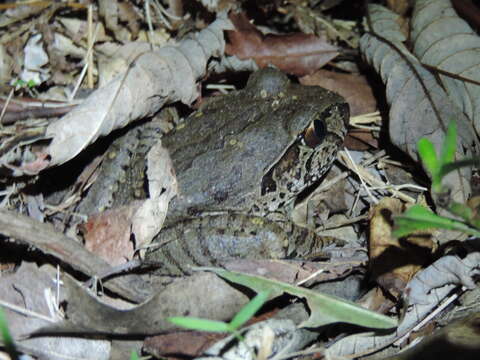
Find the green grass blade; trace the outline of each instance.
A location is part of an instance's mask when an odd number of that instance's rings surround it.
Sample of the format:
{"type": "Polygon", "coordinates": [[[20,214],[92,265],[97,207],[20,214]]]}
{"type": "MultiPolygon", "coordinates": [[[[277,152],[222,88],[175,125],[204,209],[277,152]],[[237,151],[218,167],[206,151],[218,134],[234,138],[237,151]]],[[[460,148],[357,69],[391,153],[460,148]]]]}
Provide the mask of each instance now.
{"type": "Polygon", "coordinates": [[[429,140],[425,138],[421,138],[417,144],[418,152],[421,160],[425,167],[430,173],[434,178],[439,170],[439,163],[435,149],[433,143],[429,140]]]}
{"type": "Polygon", "coordinates": [[[310,317],[298,326],[302,327],[308,327],[315,328],[334,323],[347,323],[377,329],[392,329],[397,326],[397,320],[365,309],[354,303],[334,296],[324,294],[314,291],[275,280],[226,270],[218,268],[200,268],[203,270],[209,270],[232,282],[246,286],[258,293],[265,291],[270,291],[270,297],[277,297],[285,292],[292,295],[305,299],[310,310],[310,317]]]}
{"type": "Polygon", "coordinates": [[[235,330],[239,328],[244,324],[251,318],[253,317],[255,313],[259,310],[268,299],[270,293],[267,291],[263,291],[258,293],[254,298],[239,311],[230,322],[230,327],[235,330]]]}
{"type": "Polygon", "coordinates": [[[194,330],[214,332],[231,332],[231,328],[230,325],[224,322],[211,320],[192,317],[171,317],[166,320],[178,326],[189,329],[194,330]]]}
{"type": "Polygon", "coordinates": [[[471,235],[480,236],[480,232],[457,220],[439,216],[430,211],[424,207],[419,205],[414,205],[402,215],[395,218],[396,229],[393,231],[393,235],[397,237],[403,237],[417,230],[423,230],[433,228],[440,228],[450,230],[456,230],[464,232],[471,235]]]}
{"type": "Polygon", "coordinates": [[[455,121],[451,121],[448,126],[447,133],[445,137],[442,145],[440,158],[439,161],[441,167],[445,164],[453,162],[455,159],[456,146],[457,130],[456,123],[455,121]]]}

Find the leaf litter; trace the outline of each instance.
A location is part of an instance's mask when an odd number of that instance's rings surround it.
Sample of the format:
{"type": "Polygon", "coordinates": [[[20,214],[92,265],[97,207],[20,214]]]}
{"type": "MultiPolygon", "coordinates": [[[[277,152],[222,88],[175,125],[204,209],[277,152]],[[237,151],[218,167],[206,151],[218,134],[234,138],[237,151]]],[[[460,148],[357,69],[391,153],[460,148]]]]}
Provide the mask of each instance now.
{"type": "MultiPolygon", "coordinates": [[[[252,25],[246,14],[233,16],[235,31],[219,7],[242,8],[236,1],[204,5],[217,14],[217,20],[193,24],[192,19],[171,17],[160,21],[161,8],[145,15],[131,2],[99,2],[102,19],[96,33],[98,69],[87,69],[101,84],[73,107],[66,87],[51,87],[46,97],[33,106],[25,102],[15,115],[12,105],[19,103],[18,92],[37,97],[37,89],[26,82],[27,67],[37,71],[33,83],[43,82],[73,84],[89,48],[85,20],[63,17],[61,28],[55,22],[59,17],[44,6],[17,6],[1,14],[0,27],[11,30],[0,33],[0,51],[7,63],[13,64],[14,57],[23,60],[8,73],[3,67],[1,76],[7,79],[17,77],[15,97],[4,99],[0,133],[0,161],[2,167],[0,233],[15,240],[9,247],[22,243],[51,256],[46,261],[60,262],[63,271],[76,276],[78,280],[98,280],[98,286],[139,304],[128,310],[119,310],[103,303],[65,274],[66,319],[43,328],[31,321],[28,333],[42,334],[60,332],[103,335],[151,335],[175,330],[163,320],[168,316],[187,314],[229,321],[247,300],[246,295],[212,274],[201,273],[179,279],[160,279],[153,284],[142,274],[121,275],[112,264],[125,265],[158,232],[176,187],[167,161],[162,160],[160,143],[148,157],[148,198],[124,208],[129,215],[123,221],[114,208],[98,215],[107,223],[116,219],[117,225],[108,226],[103,236],[93,232],[88,235],[93,243],[105,248],[111,264],[99,258],[101,251],[94,247],[88,252],[80,242],[76,228],[79,216],[71,208],[96,181],[96,164],[68,189],[49,194],[36,188],[36,179],[54,176],[89,152],[92,143],[176,101],[189,105],[200,95],[197,81],[206,79],[209,69],[220,69],[219,63],[234,71],[249,70],[272,63],[285,71],[298,75],[328,76],[319,68],[327,66],[337,75],[339,70],[358,75],[358,59],[344,50],[355,50],[358,43],[363,54],[385,81],[390,110],[388,123],[365,127],[360,138],[370,146],[357,148],[342,157],[352,172],[340,169],[331,183],[341,183],[345,190],[335,189],[327,198],[320,192],[308,197],[299,208],[298,216],[305,225],[333,231],[339,226],[345,239],[357,234],[357,239],[347,247],[333,250],[324,265],[316,259],[299,263],[242,261],[223,263],[230,270],[247,269],[252,275],[240,275],[253,290],[260,278],[271,276],[285,282],[279,287],[293,289],[292,283],[308,280],[308,286],[327,280],[341,285],[354,272],[365,272],[365,230],[367,226],[376,240],[370,242],[370,272],[383,273],[379,281],[383,286],[393,284],[396,293],[405,292],[407,307],[396,331],[387,335],[348,336],[332,344],[316,327],[321,323],[309,323],[313,328],[303,329],[298,326],[308,320],[308,314],[294,315],[295,320],[277,320],[276,315],[246,331],[247,344],[267,359],[278,353],[302,351],[309,344],[316,344],[312,351],[335,358],[387,348],[396,351],[391,344],[409,337],[409,332],[451,292],[463,284],[468,290],[474,287],[473,278],[478,272],[478,252],[461,257],[448,254],[423,270],[419,265],[405,273],[373,268],[376,256],[393,244],[374,234],[389,232],[389,221],[365,223],[366,214],[372,203],[392,193],[404,202],[413,202],[421,188],[413,176],[411,184],[389,182],[405,165],[385,157],[383,132],[388,132],[393,143],[416,160],[416,140],[426,135],[439,147],[447,120],[453,116],[457,121],[461,141],[457,158],[475,153],[477,120],[476,85],[461,78],[454,79],[441,72],[442,88],[424,63],[464,77],[477,79],[475,48],[478,37],[456,14],[448,1],[417,1],[413,10],[412,29],[413,48],[411,54],[404,44],[404,31],[397,23],[406,20],[378,6],[370,8],[373,30],[388,42],[366,32],[361,39],[351,22],[328,17],[329,11],[348,8],[347,2],[339,0],[326,5],[288,3],[285,8],[259,6],[263,14],[276,15],[264,23],[279,34],[263,36],[266,26],[252,25]],[[162,47],[125,39],[149,39],[165,44],[173,29],[191,36],[162,47]],[[290,11],[295,26],[314,36],[298,32],[292,35],[281,21],[290,11]],[[150,28],[148,35],[139,24],[144,21],[149,24],[164,22],[166,27],[150,28]],[[61,119],[36,122],[22,119],[33,117],[53,118],[67,112],[61,119]],[[460,28],[467,41],[451,41],[460,28]],[[451,25],[436,29],[432,18],[451,25]],[[117,252],[120,237],[127,250],[117,252]],[[107,281],[100,274],[117,274],[107,281]],[[224,30],[230,30],[227,45],[224,39],[224,30]],[[13,34],[22,34],[22,40],[13,40],[13,34]],[[61,55],[53,51],[52,38],[61,55]],[[346,213],[339,222],[336,212],[346,213]],[[41,48],[36,59],[31,55],[41,48]],[[64,102],[50,102],[53,97],[64,102]],[[54,27],[43,27],[49,21],[54,27]]],[[[352,75],[350,82],[333,88],[353,100],[363,112],[382,102],[363,80],[352,75]]],[[[239,343],[227,355],[222,348],[233,340],[228,338],[204,353],[209,358],[247,359],[252,354],[239,343]]],[[[469,193],[469,174],[466,170],[450,180],[453,196],[465,200],[469,193]]],[[[37,356],[51,358],[64,355],[40,352],[44,344],[26,348],[18,337],[20,350],[37,356]]],[[[94,358],[106,358],[115,352],[115,342],[102,341],[94,358]]],[[[31,295],[22,289],[26,309],[32,298],[42,299],[40,286],[49,287],[45,278],[31,295]]],[[[342,307],[340,299],[330,315],[316,308],[310,309],[317,320],[336,313],[342,307]]],[[[405,15],[406,2],[391,0],[387,5],[405,15]]],[[[29,282],[43,271],[30,266],[24,278],[29,282]]],[[[280,312],[293,308],[306,312],[302,302],[284,307],[280,312]]],[[[86,340],[80,349],[94,349],[93,340],[86,340]]],[[[20,276],[28,264],[24,260],[14,275],[20,276]]],[[[147,347],[149,353],[159,356],[158,347],[147,347]]],[[[11,325],[17,332],[23,324],[11,320],[11,325]]],[[[391,316],[396,311],[386,305],[382,310],[391,316]]],[[[335,323],[343,319],[342,311],[330,321],[335,323]]],[[[4,281],[23,282],[7,274],[4,281]]],[[[352,292],[352,301],[356,301],[361,294],[352,292]]],[[[69,6],[55,5],[68,13],[69,6]]],[[[63,349],[66,338],[58,337],[63,349]]],[[[39,336],[40,341],[56,338],[39,336]]],[[[261,282],[263,288],[272,279],[261,282]]]]}

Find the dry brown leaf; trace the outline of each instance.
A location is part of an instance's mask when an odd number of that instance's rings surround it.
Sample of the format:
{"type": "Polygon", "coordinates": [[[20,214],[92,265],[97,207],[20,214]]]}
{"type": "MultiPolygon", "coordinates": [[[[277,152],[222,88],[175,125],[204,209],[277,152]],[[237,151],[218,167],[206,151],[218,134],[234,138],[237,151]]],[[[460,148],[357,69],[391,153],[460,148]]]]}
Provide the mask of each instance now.
{"type": "Polygon", "coordinates": [[[259,67],[264,67],[268,65],[274,65],[285,72],[301,76],[314,72],[336,57],[338,54],[337,48],[327,43],[325,39],[320,38],[316,36],[299,33],[280,35],[268,35],[264,36],[256,27],[249,22],[245,14],[234,14],[229,17],[237,30],[228,32],[229,43],[226,47],[226,53],[230,55],[234,55],[241,59],[253,59],[259,67]]]}
{"type": "Polygon", "coordinates": [[[377,150],[379,146],[378,141],[373,135],[371,131],[362,129],[351,129],[347,134],[344,140],[344,145],[347,149],[351,150],[364,151],[368,150],[372,148],[377,150]]]}
{"type": "Polygon", "coordinates": [[[38,2],[35,4],[19,5],[21,4],[8,4],[13,6],[7,9],[2,11],[0,15],[0,27],[4,27],[27,18],[31,16],[35,16],[39,14],[46,8],[52,5],[48,2],[38,2]]]}
{"type": "Polygon", "coordinates": [[[409,0],[387,0],[387,4],[388,8],[389,8],[396,13],[401,15],[405,15],[408,10],[410,9],[411,5],[411,1],[409,0]]]}
{"type": "Polygon", "coordinates": [[[408,300],[408,304],[428,304],[437,303],[439,300],[433,290],[447,286],[454,287],[459,285],[463,285],[469,289],[473,289],[477,286],[474,279],[480,274],[480,252],[473,252],[462,258],[455,255],[448,255],[441,258],[424,270],[416,275],[408,285],[406,292],[408,300]]]}
{"type": "Polygon", "coordinates": [[[212,273],[197,273],[191,276],[178,279],[140,305],[128,310],[119,310],[104,304],[69,277],[65,277],[64,281],[66,285],[68,294],[67,298],[68,304],[67,310],[68,320],[62,323],[40,329],[35,334],[59,332],[64,333],[76,333],[80,330],[86,334],[149,335],[154,335],[171,330],[178,330],[178,326],[167,321],[167,317],[178,316],[182,314],[214,320],[226,321],[232,318],[240,308],[248,302],[248,297],[228,284],[212,273]]]}
{"type": "Polygon", "coordinates": [[[142,201],[134,201],[128,205],[118,208],[102,212],[102,213],[90,216],[87,222],[82,227],[85,240],[85,247],[90,251],[96,254],[112,265],[119,265],[124,263],[133,258],[134,252],[134,245],[130,238],[131,230],[131,220],[133,216],[141,206],[142,201]]]}
{"type": "MultiPolygon", "coordinates": [[[[438,153],[445,137],[447,126],[452,118],[457,122],[457,147],[455,156],[456,160],[471,156],[475,151],[477,144],[476,134],[471,122],[460,108],[449,97],[434,75],[424,68],[417,58],[407,50],[404,44],[407,38],[401,31],[397,23],[398,15],[379,5],[369,4],[369,11],[374,32],[386,38],[388,43],[369,33],[365,33],[360,40],[360,48],[367,61],[371,62],[381,76],[386,85],[386,97],[390,107],[389,133],[392,143],[408,154],[414,159],[418,159],[417,143],[420,138],[424,137],[432,141],[438,153]]],[[[468,199],[470,192],[470,169],[466,167],[451,172],[443,178],[442,183],[447,188],[451,189],[450,197],[451,201],[464,202],[468,199]]],[[[442,241],[448,241],[446,237],[442,241]]]]}
{"type": "Polygon", "coordinates": [[[42,327],[60,322],[61,318],[52,309],[52,303],[55,292],[55,284],[53,280],[55,269],[49,265],[39,268],[34,264],[25,262],[12,274],[0,276],[0,301],[16,306],[26,312],[30,312],[29,316],[2,306],[6,316],[11,334],[14,339],[17,350],[33,355],[40,359],[58,360],[87,358],[103,360],[109,359],[110,347],[109,341],[55,336],[48,336],[28,339],[22,338],[26,334],[34,331],[42,327]]]}
{"type": "Polygon", "coordinates": [[[201,355],[206,349],[225,336],[225,334],[191,331],[189,332],[174,332],[147,338],[144,343],[143,350],[149,354],[159,358],[168,359],[185,359],[185,357],[193,357],[201,355]]]}
{"type": "Polygon", "coordinates": [[[189,104],[197,97],[198,90],[195,81],[205,73],[208,57],[223,54],[223,30],[231,28],[230,22],[224,19],[218,19],[194,38],[185,39],[176,46],[166,46],[156,51],[146,52],[137,57],[135,63],[122,74],[106,85],[94,92],[80,105],[61,119],[48,126],[45,137],[52,138],[52,142],[37,156],[37,160],[15,167],[15,176],[22,173],[35,174],[45,168],[64,163],[79,154],[83,149],[101,136],[109,134],[112,130],[121,128],[133,121],[153,114],[168,102],[179,101],[189,104]]]}
{"type": "Polygon", "coordinates": [[[159,142],[152,147],[147,156],[148,199],[133,201],[127,205],[90,216],[87,223],[83,226],[86,248],[97,254],[112,265],[120,264],[133,257],[134,248],[141,248],[150,243],[160,231],[166,216],[170,199],[177,194],[178,190],[172,162],[167,150],[159,142]],[[131,234],[134,234],[135,246],[131,240],[131,234]]]}
{"type": "MultiPolygon", "coordinates": [[[[13,238],[17,243],[25,244],[59,260],[60,263],[67,264],[70,268],[93,277],[112,270],[110,266],[102,259],[94,255],[76,240],[65,235],[61,232],[57,230],[49,223],[41,223],[27,216],[16,212],[0,209],[0,231],[3,236],[13,238]]],[[[104,284],[105,287],[120,295],[126,299],[130,299],[134,302],[140,302],[150,295],[151,291],[151,286],[146,282],[140,278],[136,278],[134,282],[130,281],[128,277],[117,277],[104,284]]]]}
{"type": "Polygon", "coordinates": [[[359,305],[373,311],[380,313],[385,314],[393,308],[396,304],[390,298],[386,297],[384,292],[379,287],[375,287],[369,291],[364,295],[357,301],[358,305],[359,305]]]}
{"type": "Polygon", "coordinates": [[[430,261],[433,244],[430,233],[425,231],[406,238],[398,239],[392,236],[393,218],[396,215],[400,215],[404,210],[404,205],[400,200],[392,198],[384,198],[371,210],[370,233],[369,244],[370,266],[373,278],[386,290],[397,297],[401,294],[409,281],[420,269],[430,261]]]}
{"type": "Polygon", "coordinates": [[[429,335],[420,343],[403,351],[400,357],[394,359],[388,358],[391,360],[415,360],[419,359],[426,360],[449,359],[474,360],[478,360],[480,352],[480,314],[477,312],[452,323],[441,329],[431,334],[433,329],[430,329],[429,335]]]}
{"type": "Polygon", "coordinates": [[[343,74],[325,70],[319,70],[312,74],[305,76],[300,79],[300,83],[304,85],[317,85],[338,93],[343,96],[350,106],[350,115],[353,116],[375,112],[377,109],[377,102],[371,87],[364,76],[352,74],[343,74]]]}

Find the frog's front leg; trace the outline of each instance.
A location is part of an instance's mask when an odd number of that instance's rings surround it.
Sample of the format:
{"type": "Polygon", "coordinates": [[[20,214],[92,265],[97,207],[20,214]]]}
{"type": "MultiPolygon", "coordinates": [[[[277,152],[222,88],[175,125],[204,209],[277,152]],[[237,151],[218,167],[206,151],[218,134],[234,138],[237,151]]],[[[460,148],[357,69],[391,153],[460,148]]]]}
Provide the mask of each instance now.
{"type": "Polygon", "coordinates": [[[168,275],[182,275],[190,272],[191,266],[218,266],[219,262],[229,259],[241,258],[258,259],[274,259],[285,258],[292,253],[296,256],[317,252],[323,245],[323,240],[310,231],[291,224],[279,223],[258,216],[227,212],[219,215],[208,215],[195,218],[184,219],[171,224],[162,230],[155,240],[154,247],[147,252],[146,261],[158,262],[161,266],[156,273],[168,275]]]}

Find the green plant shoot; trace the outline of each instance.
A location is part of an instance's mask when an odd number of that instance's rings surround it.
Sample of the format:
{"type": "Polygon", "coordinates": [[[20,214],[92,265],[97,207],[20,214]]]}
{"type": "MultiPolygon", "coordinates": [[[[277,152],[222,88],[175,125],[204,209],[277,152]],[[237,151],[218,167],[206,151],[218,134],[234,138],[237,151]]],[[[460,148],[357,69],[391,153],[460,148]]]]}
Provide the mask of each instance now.
{"type": "Polygon", "coordinates": [[[181,327],[193,330],[216,332],[223,332],[236,333],[238,329],[248,321],[263,305],[267,301],[269,296],[269,292],[259,292],[254,298],[239,311],[229,323],[192,317],[171,317],[167,319],[170,322],[181,327]]]}
{"type": "Polygon", "coordinates": [[[447,133],[443,142],[441,149],[440,157],[438,159],[433,143],[429,140],[425,138],[421,138],[418,143],[417,147],[420,159],[431,176],[432,180],[432,191],[439,193],[442,191],[441,182],[443,177],[450,171],[451,167],[445,165],[450,164],[455,160],[456,144],[457,130],[455,121],[451,121],[448,126],[447,133]]]}
{"type": "MultiPolygon", "coordinates": [[[[473,211],[465,204],[456,203],[452,202],[449,206],[448,211],[453,214],[462,218],[464,222],[455,219],[437,215],[424,207],[417,205],[412,207],[402,215],[395,218],[395,228],[393,235],[399,237],[405,236],[417,230],[423,230],[431,228],[439,228],[449,230],[461,231],[467,234],[479,237],[480,235],[479,221],[475,219],[473,211]]],[[[446,135],[441,148],[440,157],[438,157],[433,144],[428,139],[424,138],[420,139],[418,143],[418,149],[419,157],[432,178],[432,191],[438,193],[442,193],[442,179],[450,172],[463,167],[480,163],[478,157],[464,159],[459,161],[455,161],[457,130],[455,121],[451,121],[448,127],[446,135]]]]}
{"type": "Polygon", "coordinates": [[[480,236],[480,231],[473,228],[460,221],[437,215],[420,205],[414,205],[403,214],[400,216],[396,217],[395,222],[397,228],[393,231],[393,235],[397,237],[405,236],[417,230],[423,230],[431,228],[440,228],[450,230],[462,231],[470,235],[480,236]]]}

